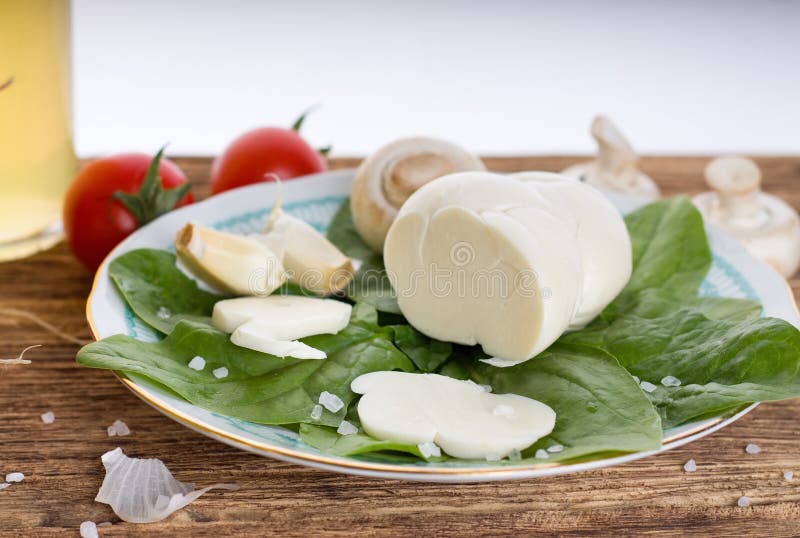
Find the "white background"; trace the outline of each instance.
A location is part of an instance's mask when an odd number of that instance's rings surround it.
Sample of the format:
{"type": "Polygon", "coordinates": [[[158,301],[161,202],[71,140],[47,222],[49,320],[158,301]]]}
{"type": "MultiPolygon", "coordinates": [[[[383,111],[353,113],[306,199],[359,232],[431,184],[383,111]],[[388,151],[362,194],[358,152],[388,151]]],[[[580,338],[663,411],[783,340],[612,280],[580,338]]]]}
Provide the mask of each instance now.
{"type": "Polygon", "coordinates": [[[423,134],[442,136],[485,154],[589,153],[595,148],[586,130],[593,115],[600,111],[614,118],[641,153],[800,153],[800,2],[781,0],[741,2],[544,2],[496,0],[450,1],[399,0],[391,2],[361,0],[221,1],[132,1],[73,0],[76,147],[82,156],[134,150],[153,151],[168,141],[170,154],[216,154],[242,130],[261,125],[288,125],[306,106],[321,104],[303,131],[314,144],[334,144],[334,155],[361,155],[400,135],[423,134]]]}

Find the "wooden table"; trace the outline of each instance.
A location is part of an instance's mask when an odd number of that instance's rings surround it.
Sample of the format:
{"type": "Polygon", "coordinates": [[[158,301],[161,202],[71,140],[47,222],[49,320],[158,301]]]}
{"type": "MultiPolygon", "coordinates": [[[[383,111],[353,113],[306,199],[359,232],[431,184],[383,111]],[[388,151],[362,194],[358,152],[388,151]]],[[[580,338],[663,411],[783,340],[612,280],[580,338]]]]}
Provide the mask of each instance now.
{"type": "MultiPolygon", "coordinates": [[[[572,475],[516,482],[458,486],[410,483],[337,475],[247,454],[192,432],[154,411],[125,389],[110,372],[80,367],[73,361],[77,348],[43,331],[29,321],[0,317],[0,357],[16,356],[22,348],[36,343],[45,346],[29,351],[30,366],[0,366],[0,475],[13,471],[25,472],[26,480],[0,492],[0,536],[56,536],[66,530],[74,537],[82,520],[113,521],[114,526],[101,529],[101,536],[346,535],[527,535],[535,533],[566,535],[633,535],[800,536],[800,401],[765,404],[738,422],[702,440],[664,454],[617,467],[572,475]],[[241,491],[208,494],[160,524],[136,525],[119,522],[108,506],[93,501],[104,475],[99,455],[119,445],[131,456],[161,458],[180,480],[204,485],[216,482],[239,482],[241,491]],[[105,428],[116,419],[123,419],[133,431],[129,437],[108,439],[105,428]],[[760,444],[763,453],[747,456],[743,450],[748,441],[760,444]],[[690,458],[697,460],[698,472],[685,474],[681,466],[690,458]],[[39,416],[50,409],[56,414],[55,424],[44,425],[39,416]],[[740,495],[748,495],[753,505],[743,510],[735,505],[740,495]],[[799,476],[792,482],[783,481],[783,470],[792,470],[799,476]]],[[[0,264],[0,307],[29,310],[82,340],[90,338],[84,318],[84,302],[90,287],[90,278],[62,245],[23,261],[0,264]]],[[[703,190],[702,171],[707,158],[644,158],[642,165],[668,194],[703,190]]],[[[767,189],[800,207],[800,158],[760,158],[767,189]]],[[[531,169],[559,170],[577,159],[562,157],[486,159],[491,168],[509,171],[531,169]]],[[[176,159],[193,180],[197,197],[207,195],[208,159],[176,159]]],[[[336,159],[334,167],[354,166],[356,159],[336,159]]],[[[790,282],[796,297],[800,291],[800,278],[790,282]]]]}

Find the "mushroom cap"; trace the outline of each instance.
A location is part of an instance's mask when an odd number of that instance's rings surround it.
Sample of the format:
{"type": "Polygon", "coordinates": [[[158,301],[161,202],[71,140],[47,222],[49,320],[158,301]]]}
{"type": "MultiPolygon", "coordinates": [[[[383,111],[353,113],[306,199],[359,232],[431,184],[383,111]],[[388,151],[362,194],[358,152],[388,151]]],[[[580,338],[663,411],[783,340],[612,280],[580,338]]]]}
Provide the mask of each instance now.
{"type": "Polygon", "coordinates": [[[479,158],[463,148],[448,141],[427,137],[411,137],[397,140],[381,147],[361,164],[354,180],[350,201],[354,224],[362,239],[374,250],[381,252],[386,235],[400,208],[411,195],[423,185],[442,176],[457,172],[485,170],[485,166],[479,158]]]}
{"type": "Polygon", "coordinates": [[[761,180],[761,171],[754,161],[745,157],[735,156],[718,157],[707,164],[704,172],[707,183],[710,187],[719,192],[729,194],[746,194],[760,188],[761,180]]]}

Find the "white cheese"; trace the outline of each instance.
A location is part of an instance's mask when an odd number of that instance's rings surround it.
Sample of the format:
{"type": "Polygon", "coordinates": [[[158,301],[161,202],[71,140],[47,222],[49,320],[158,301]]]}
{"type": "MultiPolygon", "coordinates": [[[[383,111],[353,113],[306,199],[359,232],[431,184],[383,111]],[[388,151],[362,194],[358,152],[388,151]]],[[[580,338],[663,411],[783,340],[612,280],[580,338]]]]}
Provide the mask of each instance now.
{"type": "Polygon", "coordinates": [[[275,295],[266,297],[245,297],[220,301],[215,304],[212,316],[212,323],[218,329],[232,334],[231,341],[237,345],[281,357],[288,356],[305,359],[325,359],[325,353],[296,340],[318,334],[335,334],[348,325],[352,306],[336,300],[297,296],[285,296],[275,295]]]}
{"type": "Polygon", "coordinates": [[[476,384],[435,374],[412,374],[392,371],[364,374],[352,381],[351,389],[362,396],[358,404],[358,413],[363,429],[370,435],[378,439],[421,446],[433,443],[453,457],[483,459],[491,456],[501,458],[524,449],[551,432],[555,424],[555,412],[548,406],[535,400],[514,394],[494,394],[486,392],[476,384]],[[493,412],[498,408],[511,408],[514,412],[498,416],[493,412]]]}
{"type": "Polygon", "coordinates": [[[621,216],[599,193],[578,183],[553,174],[532,173],[515,178],[484,172],[466,172],[443,177],[421,187],[403,205],[389,231],[384,247],[384,261],[395,288],[399,307],[411,325],[432,338],[467,345],[479,344],[493,358],[486,361],[497,366],[509,366],[528,360],[552,344],[567,328],[583,326],[613,299],[629,279],[631,268],[630,242],[621,216]]]}

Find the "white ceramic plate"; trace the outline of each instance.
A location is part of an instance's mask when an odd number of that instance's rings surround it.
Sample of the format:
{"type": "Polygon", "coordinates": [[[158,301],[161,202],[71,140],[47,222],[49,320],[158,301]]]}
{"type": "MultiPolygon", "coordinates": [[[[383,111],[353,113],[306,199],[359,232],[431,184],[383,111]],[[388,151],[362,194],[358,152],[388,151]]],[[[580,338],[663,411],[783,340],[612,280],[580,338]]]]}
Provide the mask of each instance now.
{"type": "MultiPolygon", "coordinates": [[[[303,443],[295,433],[282,428],[251,423],[204,410],[166,392],[139,375],[121,376],[123,383],[146,402],[173,419],[208,436],[233,446],[265,456],[328,470],[360,475],[437,482],[471,482],[527,478],[568,473],[619,464],[671,449],[706,435],[731,423],[755,407],[750,406],[738,412],[666,430],[662,449],[590,461],[566,464],[453,461],[440,462],[384,463],[379,456],[336,457],[323,453],[303,443]]],[[[140,229],[116,247],[99,269],[87,305],[87,319],[95,339],[121,333],[143,340],[156,340],[156,334],[134,316],[117,293],[108,277],[108,262],[123,253],[138,248],[171,249],[175,232],[189,220],[233,232],[251,232],[260,229],[273,203],[277,187],[271,183],[244,187],[172,212],[140,229]]],[[[747,253],[740,243],[715,229],[708,229],[715,262],[700,290],[705,295],[757,299],[764,305],[764,315],[780,317],[800,327],[800,317],[788,285],[776,272],[747,253]]],[[[348,170],[324,173],[283,183],[283,209],[305,220],[322,231],[350,190],[353,172],[348,170]]],[[[621,211],[629,211],[642,203],[630,197],[615,195],[610,198],[621,211]]]]}

